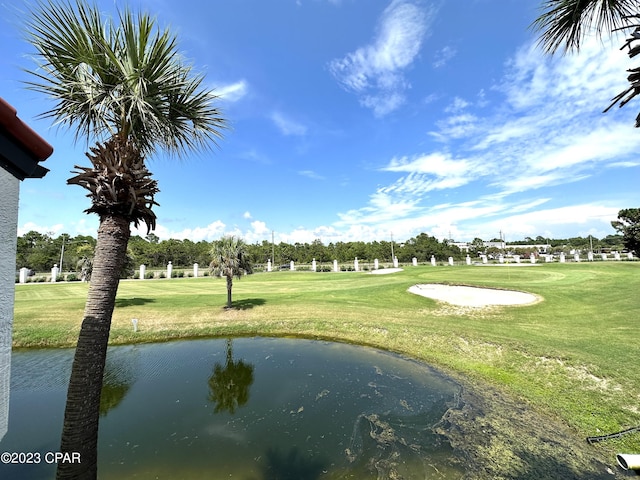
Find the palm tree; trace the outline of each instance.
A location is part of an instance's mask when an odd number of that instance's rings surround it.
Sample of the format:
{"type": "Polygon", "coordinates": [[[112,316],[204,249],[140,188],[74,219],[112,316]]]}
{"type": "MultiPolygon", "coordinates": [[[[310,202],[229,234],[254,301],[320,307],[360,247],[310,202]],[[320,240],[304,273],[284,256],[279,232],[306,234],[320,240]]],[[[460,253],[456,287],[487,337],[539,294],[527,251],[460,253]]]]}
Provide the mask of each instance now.
{"type": "MultiPolygon", "coordinates": [[[[637,0],[544,0],[542,4],[543,13],[533,22],[532,27],[541,33],[539,43],[546,52],[553,54],[559,50],[570,51],[574,50],[579,51],[583,38],[587,35],[593,33],[601,37],[605,32],[609,34],[626,29],[633,29],[622,48],[628,48],[629,57],[633,58],[640,53],[640,46],[634,44],[640,41],[640,6],[637,0]]],[[[611,104],[603,111],[606,112],[615,105],[623,106],[640,93],[640,67],[627,70],[629,74],[627,78],[631,85],[625,90],[613,98],[611,104]]],[[[636,127],[640,127],[640,113],[636,118],[636,127]]]]}
{"type": "Polygon", "coordinates": [[[67,183],[86,187],[92,206],[85,212],[97,214],[100,219],[91,280],[70,379],[61,446],[62,452],[81,452],[82,464],[59,464],[58,477],[95,478],[97,474],[97,434],[101,388],[111,321],[120,274],[126,255],[131,222],[137,226],[143,221],[150,231],[155,227],[154,198],[159,190],[145,163],[145,158],[160,150],[180,157],[193,150],[206,149],[214,144],[226,122],[211,102],[217,97],[202,85],[203,76],[194,73],[178,53],[176,39],[168,29],[161,30],[150,15],[125,9],[114,18],[104,16],[97,7],[82,0],[38,0],[26,21],[26,35],[35,50],[36,67],[29,72],[34,78],[27,87],[53,99],[55,106],[41,115],[55,120],[57,125],[73,128],[76,140],[82,138],[93,145],[87,154],[91,167],[75,166],[74,176],[67,183]]]}
{"type": "Polygon", "coordinates": [[[210,264],[210,270],[213,276],[225,276],[227,280],[227,304],[226,308],[232,308],[232,293],[233,277],[240,279],[243,274],[251,274],[253,270],[252,265],[248,257],[247,247],[242,239],[232,236],[226,236],[215,242],[211,250],[212,260],[210,264]]]}

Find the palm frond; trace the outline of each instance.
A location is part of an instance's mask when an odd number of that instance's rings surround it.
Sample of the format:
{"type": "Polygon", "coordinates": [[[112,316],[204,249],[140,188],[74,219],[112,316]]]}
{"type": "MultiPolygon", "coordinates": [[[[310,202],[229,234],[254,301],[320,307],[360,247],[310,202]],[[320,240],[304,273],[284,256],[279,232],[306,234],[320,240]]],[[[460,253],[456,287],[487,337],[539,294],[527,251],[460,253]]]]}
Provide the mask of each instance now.
{"type": "Polygon", "coordinates": [[[159,29],[155,19],[144,13],[135,14],[128,8],[120,12],[117,20],[102,15],[96,6],[90,6],[83,0],[69,1],[39,0],[26,25],[27,38],[35,48],[37,68],[30,72],[34,78],[27,86],[53,99],[56,105],[42,116],[54,118],[58,125],[74,127],[76,138],[85,137],[103,141],[115,136],[135,144],[146,157],[160,149],[181,156],[191,150],[210,148],[222,135],[227,123],[218,108],[213,105],[217,97],[203,85],[203,76],[194,73],[178,52],[176,39],[168,29],[159,29]]]}
{"type": "Polygon", "coordinates": [[[38,13],[32,15],[27,22],[26,28],[27,38],[35,48],[37,68],[29,72],[35,76],[35,80],[26,83],[30,89],[46,94],[55,101],[55,106],[40,116],[55,118],[57,124],[72,126],[76,126],[75,134],[77,138],[110,131],[108,127],[110,109],[104,104],[114,83],[108,82],[110,66],[108,60],[110,30],[105,30],[98,11],[80,3],[75,6],[66,2],[59,3],[38,1],[38,13]]]}
{"type": "Polygon", "coordinates": [[[605,33],[612,33],[622,22],[625,17],[637,12],[638,6],[637,0],[545,0],[540,8],[544,11],[531,25],[534,30],[541,32],[539,43],[546,52],[554,53],[561,49],[565,51],[579,50],[581,42],[585,35],[594,34],[601,36],[605,33]]]}
{"type": "MultiPolygon", "coordinates": [[[[640,67],[627,69],[628,74],[627,79],[631,85],[612,99],[610,105],[603,111],[606,113],[615,105],[622,107],[634,98],[640,95],[640,67]]],[[[640,13],[625,18],[630,21],[627,25],[619,28],[619,30],[628,29],[633,29],[626,41],[621,50],[628,48],[628,57],[633,58],[640,54],[640,45],[634,44],[640,41],[640,13]]],[[[636,118],[635,127],[640,128],[640,114],[636,118]]]]}

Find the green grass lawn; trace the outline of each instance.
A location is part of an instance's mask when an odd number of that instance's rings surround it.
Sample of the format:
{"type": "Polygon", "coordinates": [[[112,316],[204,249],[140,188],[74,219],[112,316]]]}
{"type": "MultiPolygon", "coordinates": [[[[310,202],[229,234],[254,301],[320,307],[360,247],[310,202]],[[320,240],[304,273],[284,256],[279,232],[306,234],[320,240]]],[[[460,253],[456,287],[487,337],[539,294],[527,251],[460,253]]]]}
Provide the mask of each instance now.
{"type": "MultiPolygon", "coordinates": [[[[293,336],[328,339],[370,345],[406,354],[470,381],[487,382],[543,412],[558,417],[582,437],[605,434],[640,425],[640,327],[640,262],[600,262],[596,263],[546,264],[534,267],[480,266],[436,267],[406,267],[404,271],[384,276],[350,272],[333,273],[281,272],[255,274],[233,282],[234,309],[225,310],[226,286],[224,279],[204,278],[123,281],[120,285],[111,331],[111,344],[210,336],[293,336]],[[406,292],[411,285],[430,282],[472,285],[520,290],[537,294],[544,300],[533,305],[484,309],[457,308],[406,292]],[[131,319],[139,319],[137,334],[133,332],[131,319]]],[[[87,290],[86,283],[16,285],[14,347],[75,345],[87,290]]],[[[597,447],[640,452],[640,434],[631,434],[597,447]]]]}

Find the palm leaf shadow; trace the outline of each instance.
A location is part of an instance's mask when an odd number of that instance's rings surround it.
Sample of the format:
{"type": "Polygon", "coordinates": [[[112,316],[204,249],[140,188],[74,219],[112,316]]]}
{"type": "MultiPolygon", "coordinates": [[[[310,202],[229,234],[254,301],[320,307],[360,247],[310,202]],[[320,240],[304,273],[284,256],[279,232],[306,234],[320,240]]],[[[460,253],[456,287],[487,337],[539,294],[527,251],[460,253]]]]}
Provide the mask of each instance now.
{"type": "Polygon", "coordinates": [[[125,307],[145,305],[146,304],[155,302],[156,300],[152,298],[146,298],[135,297],[131,298],[119,298],[115,300],[115,306],[119,308],[125,307]]]}
{"type": "Polygon", "coordinates": [[[246,310],[254,308],[254,307],[264,305],[266,302],[266,300],[261,298],[250,298],[248,299],[236,300],[232,302],[232,309],[242,310],[246,310]]]}

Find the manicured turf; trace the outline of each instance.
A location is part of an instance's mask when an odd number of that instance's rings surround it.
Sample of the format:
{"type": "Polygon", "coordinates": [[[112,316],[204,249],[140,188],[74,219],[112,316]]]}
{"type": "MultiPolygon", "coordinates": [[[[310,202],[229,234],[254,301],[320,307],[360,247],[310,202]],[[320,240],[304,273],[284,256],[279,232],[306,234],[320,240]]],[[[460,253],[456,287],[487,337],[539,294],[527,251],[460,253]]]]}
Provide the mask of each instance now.
{"type": "MultiPolygon", "coordinates": [[[[281,272],[255,274],[234,282],[234,309],[225,310],[226,292],[225,280],[209,278],[122,281],[120,287],[111,332],[111,343],[147,342],[188,337],[241,335],[286,336],[330,339],[370,345],[403,353],[472,380],[489,382],[543,411],[561,418],[581,436],[601,435],[640,425],[640,370],[637,366],[640,355],[640,262],[587,262],[578,264],[545,264],[533,267],[430,266],[410,267],[396,274],[281,272]],[[481,310],[449,306],[406,292],[411,285],[431,282],[472,285],[521,290],[539,295],[544,300],[532,305],[481,310]],[[133,332],[131,319],[139,319],[137,334],[133,332]]],[[[70,284],[30,284],[17,286],[14,327],[14,346],[71,346],[76,342],[88,285],[74,282],[70,284]]],[[[640,450],[640,434],[631,434],[600,448],[640,450]]]]}

